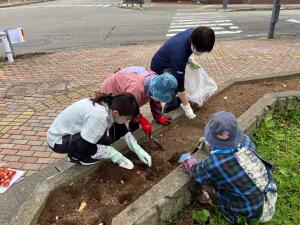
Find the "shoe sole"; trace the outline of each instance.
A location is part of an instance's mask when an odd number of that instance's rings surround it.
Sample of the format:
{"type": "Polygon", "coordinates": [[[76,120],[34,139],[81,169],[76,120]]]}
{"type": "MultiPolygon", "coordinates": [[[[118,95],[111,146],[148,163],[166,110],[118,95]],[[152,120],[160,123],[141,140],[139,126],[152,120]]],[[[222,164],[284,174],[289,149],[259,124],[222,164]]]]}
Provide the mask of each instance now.
{"type": "Polygon", "coordinates": [[[92,165],[98,163],[99,161],[92,162],[88,163],[87,162],[83,162],[77,159],[68,157],[68,161],[72,163],[74,163],[86,166],[92,165]]]}
{"type": "Polygon", "coordinates": [[[95,164],[99,162],[100,161],[91,162],[89,163],[83,162],[79,160],[78,159],[78,163],[82,165],[87,166],[95,164]]]}

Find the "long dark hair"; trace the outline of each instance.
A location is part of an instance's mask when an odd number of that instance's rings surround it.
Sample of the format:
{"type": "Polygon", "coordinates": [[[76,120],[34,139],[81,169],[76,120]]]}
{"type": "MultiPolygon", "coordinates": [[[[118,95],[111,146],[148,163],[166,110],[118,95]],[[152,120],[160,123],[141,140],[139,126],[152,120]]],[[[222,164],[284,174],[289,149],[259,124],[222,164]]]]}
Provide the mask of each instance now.
{"type": "Polygon", "coordinates": [[[140,112],[138,104],[135,97],[130,93],[125,92],[114,96],[112,94],[108,94],[100,92],[96,92],[95,91],[94,96],[90,97],[90,99],[93,103],[94,106],[96,104],[94,103],[101,104],[106,103],[111,110],[115,110],[118,111],[121,116],[131,116],[135,117],[141,114],[140,113],[140,112]]]}

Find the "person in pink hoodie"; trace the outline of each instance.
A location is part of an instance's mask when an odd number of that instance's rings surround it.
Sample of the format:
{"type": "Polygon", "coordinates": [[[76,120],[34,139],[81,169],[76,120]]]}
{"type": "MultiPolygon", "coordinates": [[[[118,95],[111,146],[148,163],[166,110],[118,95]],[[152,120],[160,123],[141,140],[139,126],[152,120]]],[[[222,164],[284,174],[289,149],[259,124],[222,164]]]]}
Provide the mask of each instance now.
{"type": "MultiPolygon", "coordinates": [[[[154,72],[144,67],[132,66],[120,69],[106,79],[102,85],[100,91],[105,93],[114,95],[125,92],[132,93],[135,97],[139,106],[140,107],[148,103],[150,104],[151,112],[155,121],[163,125],[170,125],[170,118],[163,115],[161,102],[166,103],[172,101],[172,96],[175,95],[177,87],[177,81],[174,76],[167,72],[160,75],[155,74],[154,72]]],[[[144,117],[141,115],[129,121],[129,131],[133,131],[137,129],[141,126],[145,133],[151,136],[152,130],[151,123],[144,117]]],[[[117,141],[128,129],[125,124],[115,124],[114,130],[110,130],[110,134],[114,136],[117,141]]]]}

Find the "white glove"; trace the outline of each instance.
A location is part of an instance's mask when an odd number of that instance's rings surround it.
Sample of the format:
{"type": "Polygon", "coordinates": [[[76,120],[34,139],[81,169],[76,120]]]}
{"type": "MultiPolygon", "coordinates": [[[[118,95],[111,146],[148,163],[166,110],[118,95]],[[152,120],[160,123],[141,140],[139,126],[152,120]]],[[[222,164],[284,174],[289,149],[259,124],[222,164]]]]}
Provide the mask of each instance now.
{"type": "Polygon", "coordinates": [[[193,111],[190,105],[191,104],[189,104],[185,106],[182,104],[181,105],[181,106],[184,111],[186,116],[190,119],[194,119],[196,116],[193,111]]]}
{"type": "Polygon", "coordinates": [[[201,65],[196,62],[191,56],[188,60],[188,62],[191,68],[194,69],[200,69],[201,67],[201,65]]]}
{"type": "Polygon", "coordinates": [[[142,162],[146,164],[150,167],[151,167],[152,163],[151,156],[139,146],[136,140],[131,133],[132,132],[128,132],[123,138],[124,138],[130,150],[135,153],[142,162]]]}
{"type": "Polygon", "coordinates": [[[112,160],[113,163],[115,163],[119,164],[120,167],[128,169],[133,169],[134,167],[133,163],[128,159],[124,156],[118,151],[112,147],[110,146],[101,145],[97,145],[97,151],[93,156],[92,154],[91,158],[96,159],[108,159],[112,160]]]}

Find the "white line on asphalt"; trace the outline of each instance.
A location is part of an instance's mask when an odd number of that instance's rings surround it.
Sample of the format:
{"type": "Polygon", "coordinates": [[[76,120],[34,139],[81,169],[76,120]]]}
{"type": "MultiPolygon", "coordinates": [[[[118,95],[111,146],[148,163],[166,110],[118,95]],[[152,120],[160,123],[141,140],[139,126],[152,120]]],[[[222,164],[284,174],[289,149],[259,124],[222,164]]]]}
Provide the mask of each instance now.
{"type": "Polygon", "coordinates": [[[214,15],[218,16],[219,14],[218,13],[210,12],[203,13],[199,12],[183,12],[181,13],[177,12],[176,15],[214,15]]]}
{"type": "Polygon", "coordinates": [[[229,29],[239,29],[239,27],[237,26],[230,26],[229,29]]]}
{"type": "Polygon", "coordinates": [[[233,34],[242,33],[242,30],[239,30],[235,31],[216,31],[215,33],[216,35],[221,34],[233,34]]]}
{"type": "Polygon", "coordinates": [[[105,4],[107,5],[103,5],[103,7],[107,7],[111,5],[109,4],[105,4]]]}
{"type": "MultiPolygon", "coordinates": [[[[203,26],[210,26],[208,27],[217,26],[230,26],[234,24],[232,23],[220,23],[218,24],[200,24],[203,26]]],[[[186,30],[187,28],[183,29],[169,29],[169,32],[172,32],[170,31],[174,32],[174,31],[178,32],[186,30]]],[[[189,27],[187,26],[182,26],[185,27],[189,27]]],[[[171,25],[170,28],[172,28],[171,25]]]]}
{"type": "Polygon", "coordinates": [[[171,25],[175,25],[188,24],[192,24],[207,23],[213,23],[211,22],[216,23],[231,22],[231,20],[212,20],[208,21],[210,20],[197,21],[193,20],[189,22],[180,22],[177,21],[171,22],[170,26],[171,25]]]}
{"type": "MultiPolygon", "coordinates": [[[[198,27],[196,26],[192,26],[190,27],[184,27],[184,29],[169,29],[168,33],[169,32],[174,32],[183,31],[189,28],[198,27]]],[[[209,28],[212,28],[214,30],[223,30],[226,28],[215,26],[216,27],[213,26],[209,28]]]]}
{"type": "MultiPolygon", "coordinates": [[[[180,28],[186,28],[186,29],[190,27],[196,27],[206,25],[204,24],[191,24],[187,25],[172,25],[168,28],[171,29],[172,29],[175,28],[173,29],[180,28]]],[[[222,26],[222,24],[215,24],[215,26],[222,26]]]]}
{"type": "MultiPolygon", "coordinates": [[[[235,31],[215,31],[216,36],[217,35],[224,34],[233,34],[242,33],[242,30],[239,30],[235,31]]],[[[177,35],[176,34],[178,33],[170,33],[165,36],[170,37],[177,35]]]]}
{"type": "Polygon", "coordinates": [[[250,37],[261,36],[263,36],[268,35],[266,34],[250,34],[246,36],[250,37]]]}
{"type": "Polygon", "coordinates": [[[298,20],[292,19],[288,19],[290,20],[286,20],[286,21],[300,24],[300,21],[298,20]]]}
{"type": "Polygon", "coordinates": [[[198,19],[209,20],[222,19],[226,19],[226,17],[219,16],[215,17],[211,17],[199,16],[192,16],[176,17],[177,16],[173,17],[173,20],[193,20],[198,19]]]}

